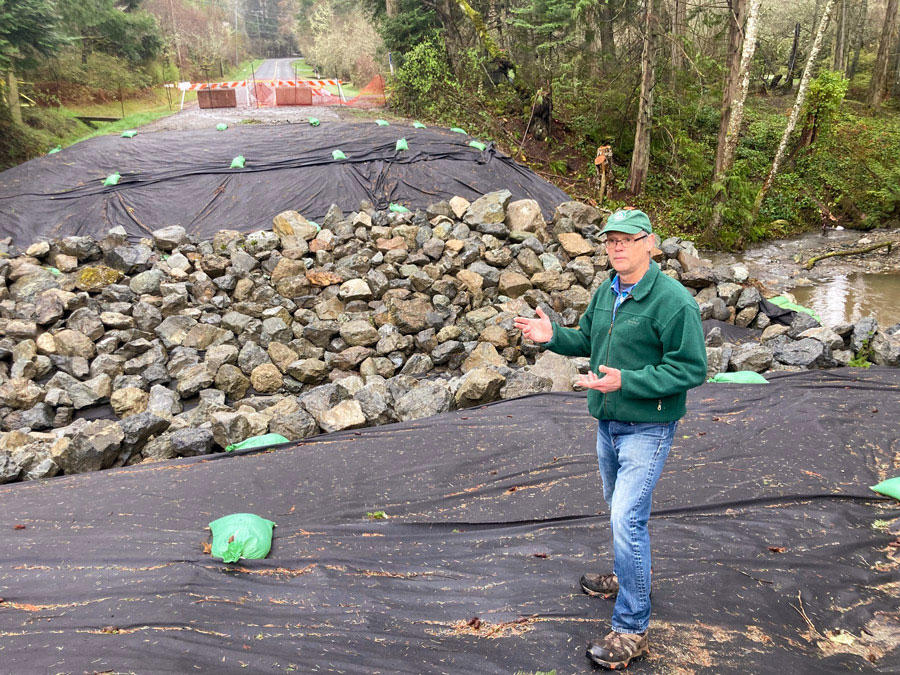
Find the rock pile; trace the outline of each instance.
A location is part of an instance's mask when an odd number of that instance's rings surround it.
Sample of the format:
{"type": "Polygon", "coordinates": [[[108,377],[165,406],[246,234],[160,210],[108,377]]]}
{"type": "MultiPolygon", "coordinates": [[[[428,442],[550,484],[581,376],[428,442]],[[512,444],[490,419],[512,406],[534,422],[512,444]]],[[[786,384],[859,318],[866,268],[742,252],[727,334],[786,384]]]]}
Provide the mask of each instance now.
{"type": "MultiPolygon", "coordinates": [[[[512,321],[516,315],[533,316],[537,305],[561,325],[576,325],[593,292],[608,275],[608,259],[598,239],[604,213],[575,201],[562,204],[548,224],[534,200],[513,201],[506,190],[470,202],[458,197],[413,214],[376,211],[366,202],[348,216],[333,206],[320,226],[291,211],[276,215],[271,232],[219,231],[211,241],[196,241],[180,226],[164,227],[138,243],[128,242],[123,231],[114,229],[101,242],[79,235],[35,244],[0,261],[0,483],[214,452],[252,436],[273,432],[294,440],[319,433],[408,420],[530,393],[569,390],[588,360],[563,358],[523,342],[512,321]]],[[[740,265],[715,269],[702,261],[691,243],[668,238],[655,254],[665,273],[681,280],[696,296],[704,317],[764,329],[762,344],[730,345],[713,331],[708,348],[711,374],[726,370],[830,366],[845,363],[856,350],[869,349],[875,361],[899,365],[900,336],[867,322],[828,330],[801,316],[790,326],[771,326],[758,309],[760,294],[740,265]]]]}

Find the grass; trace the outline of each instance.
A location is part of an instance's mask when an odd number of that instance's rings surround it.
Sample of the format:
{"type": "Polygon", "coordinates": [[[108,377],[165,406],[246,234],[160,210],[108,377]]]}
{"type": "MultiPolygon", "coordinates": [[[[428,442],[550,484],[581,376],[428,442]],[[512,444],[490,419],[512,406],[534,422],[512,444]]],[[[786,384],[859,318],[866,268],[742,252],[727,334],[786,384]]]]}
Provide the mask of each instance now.
{"type": "Polygon", "coordinates": [[[86,139],[108,134],[119,133],[126,130],[136,128],[174,113],[166,109],[164,110],[136,112],[125,117],[116,122],[102,124],[101,128],[96,129],[87,134],[78,137],[73,139],[64,139],[61,144],[65,147],[86,139]]]}
{"type": "MultiPolygon", "coordinates": [[[[181,93],[177,88],[170,89],[171,103],[162,86],[135,97],[125,99],[123,102],[115,101],[103,104],[73,105],[61,107],[58,112],[65,117],[89,116],[108,117],[119,117],[118,121],[110,123],[98,123],[98,128],[86,132],[80,129],[76,132],[58,136],[56,141],[65,148],[80,141],[102,135],[119,133],[128,129],[136,128],[179,111],[181,104],[181,93]],[[124,108],[125,117],[121,117],[124,108]]],[[[225,70],[224,81],[245,79],[251,76],[254,65],[258,65],[257,60],[246,60],[225,70]]],[[[187,91],[185,95],[185,103],[196,101],[197,95],[195,91],[187,91]]],[[[211,77],[210,81],[219,81],[223,79],[211,77]]]]}

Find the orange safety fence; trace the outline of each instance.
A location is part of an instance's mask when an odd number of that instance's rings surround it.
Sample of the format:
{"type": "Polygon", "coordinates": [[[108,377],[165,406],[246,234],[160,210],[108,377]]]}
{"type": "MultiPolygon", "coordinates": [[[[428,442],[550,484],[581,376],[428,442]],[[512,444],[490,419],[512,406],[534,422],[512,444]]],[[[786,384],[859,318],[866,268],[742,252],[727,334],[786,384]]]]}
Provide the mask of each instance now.
{"type": "Polygon", "coordinates": [[[332,105],[343,105],[351,107],[367,109],[385,107],[386,101],[383,76],[377,75],[353,97],[342,96],[343,90],[336,80],[255,80],[246,80],[248,96],[238,95],[239,105],[264,106],[285,105],[284,101],[297,100],[299,105],[306,104],[325,106],[332,105]],[[308,88],[311,93],[311,103],[306,103],[302,96],[296,99],[279,95],[279,90],[308,88]],[[333,91],[333,86],[339,86],[339,94],[333,91]],[[331,89],[326,85],[333,85],[331,89]]]}

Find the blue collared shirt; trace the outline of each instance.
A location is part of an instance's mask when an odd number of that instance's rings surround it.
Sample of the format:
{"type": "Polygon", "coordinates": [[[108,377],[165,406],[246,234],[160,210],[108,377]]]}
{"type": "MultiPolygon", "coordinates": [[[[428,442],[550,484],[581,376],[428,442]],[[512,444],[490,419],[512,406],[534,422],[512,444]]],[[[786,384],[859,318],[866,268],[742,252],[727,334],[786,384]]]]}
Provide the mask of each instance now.
{"type": "Polygon", "coordinates": [[[618,274],[616,274],[611,283],[610,290],[615,294],[616,298],[613,310],[613,319],[614,321],[618,309],[624,301],[640,281],[630,285],[624,286],[620,286],[620,278],[618,274]]]}

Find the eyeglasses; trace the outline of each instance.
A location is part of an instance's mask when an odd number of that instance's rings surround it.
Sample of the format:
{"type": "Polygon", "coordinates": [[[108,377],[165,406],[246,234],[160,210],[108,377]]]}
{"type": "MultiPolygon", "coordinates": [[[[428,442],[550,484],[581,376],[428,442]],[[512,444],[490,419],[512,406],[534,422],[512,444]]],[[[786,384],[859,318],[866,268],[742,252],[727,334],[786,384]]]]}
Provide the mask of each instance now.
{"type": "Polygon", "coordinates": [[[640,240],[647,238],[646,234],[639,237],[631,239],[607,238],[605,244],[607,248],[614,249],[619,245],[626,249],[633,247],[640,240]]]}

